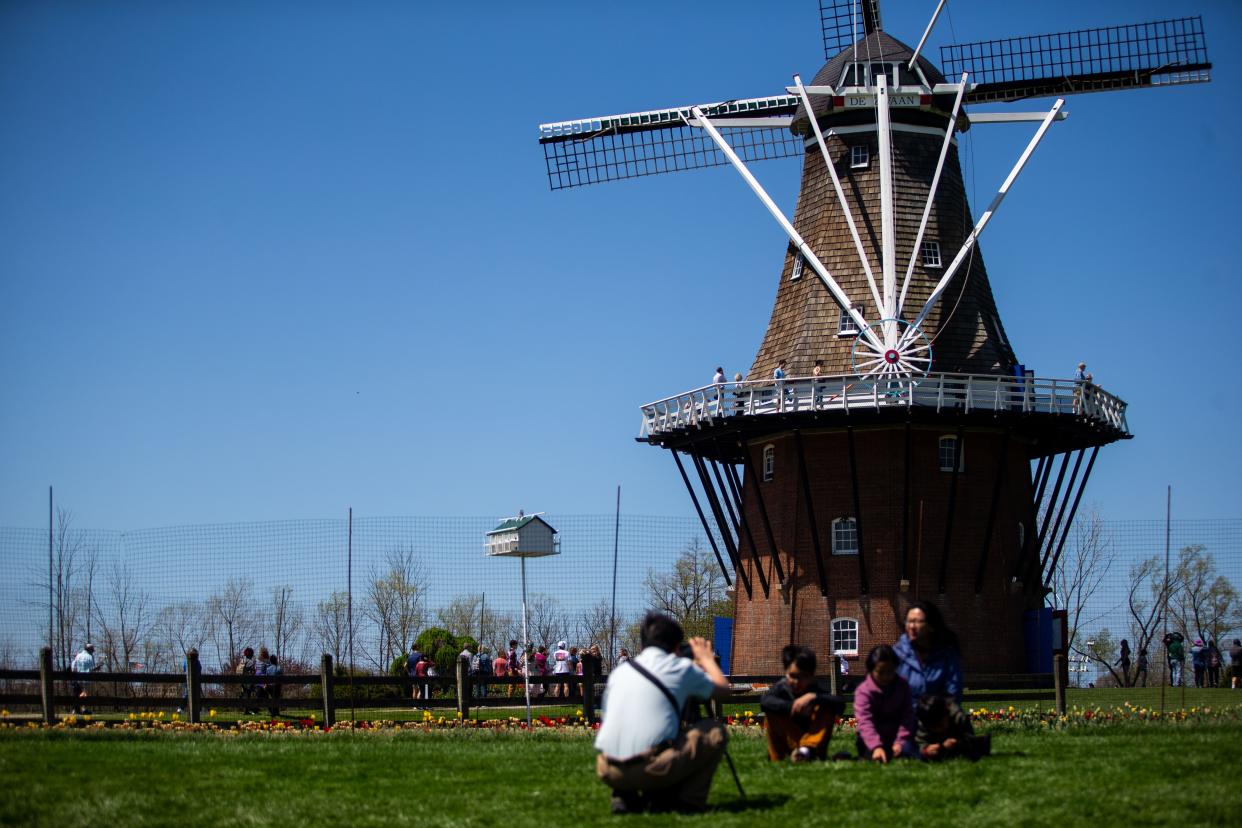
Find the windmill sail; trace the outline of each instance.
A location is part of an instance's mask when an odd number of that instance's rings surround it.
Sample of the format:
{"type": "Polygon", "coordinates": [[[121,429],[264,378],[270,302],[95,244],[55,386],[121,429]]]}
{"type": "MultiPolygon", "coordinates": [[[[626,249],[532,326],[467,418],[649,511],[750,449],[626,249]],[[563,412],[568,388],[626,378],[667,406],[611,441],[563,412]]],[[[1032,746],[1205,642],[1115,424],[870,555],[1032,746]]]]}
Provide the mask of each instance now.
{"type": "MultiPolygon", "coordinates": [[[[545,124],[540,125],[540,142],[544,148],[546,169],[552,190],[678,171],[725,165],[730,163],[701,129],[689,127],[694,106],[674,108],[545,124]]],[[[804,142],[787,129],[800,100],[788,95],[730,101],[697,106],[717,127],[729,130],[730,141],[737,154],[748,162],[802,155],[804,142]]]]}
{"type": "Polygon", "coordinates": [[[967,71],[975,85],[966,97],[967,103],[1016,101],[1020,99],[1144,87],[1206,82],[1211,78],[1201,16],[1137,24],[986,41],[941,47],[942,69],[950,78],[967,71]]]}
{"type": "Polygon", "coordinates": [[[843,50],[863,37],[881,29],[879,6],[878,0],[820,0],[821,25],[826,59],[831,60],[843,50]]]}

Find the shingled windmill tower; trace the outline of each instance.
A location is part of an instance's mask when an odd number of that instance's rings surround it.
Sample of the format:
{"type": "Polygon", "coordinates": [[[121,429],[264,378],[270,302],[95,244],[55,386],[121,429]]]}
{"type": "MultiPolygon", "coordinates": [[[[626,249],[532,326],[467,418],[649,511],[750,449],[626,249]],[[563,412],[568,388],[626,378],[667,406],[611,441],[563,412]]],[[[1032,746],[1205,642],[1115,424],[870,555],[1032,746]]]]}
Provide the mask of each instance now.
{"type": "Polygon", "coordinates": [[[941,7],[914,49],[882,30],[878,0],[820,0],[827,63],[806,86],[797,75],[786,94],[541,125],[541,139],[552,189],[708,166],[733,165],[790,238],[769,324],[746,381],[699,388],[643,406],[641,440],[670,451],[727,579],[738,582],[733,659],[735,673],[773,672],[781,644],[795,642],[852,656],[897,637],[906,606],[916,599],[936,600],[962,636],[964,665],[975,673],[1020,672],[1025,666],[1024,619],[1045,602],[1046,589],[1101,446],[1129,437],[1125,402],[1094,384],[1032,376],[1020,366],[1001,322],[977,241],[1050,126],[1065,117],[1062,99],[1035,113],[981,111],[978,105],[1060,95],[1208,81],[1210,68],[1199,17],[944,47],[939,69],[920,53],[941,7]],[[968,206],[955,146],[957,134],[980,124],[1031,121],[1034,134],[986,210],[976,217],[968,206]],[[782,214],[749,169],[752,161],[803,156],[801,190],[792,220],[782,214]]]}

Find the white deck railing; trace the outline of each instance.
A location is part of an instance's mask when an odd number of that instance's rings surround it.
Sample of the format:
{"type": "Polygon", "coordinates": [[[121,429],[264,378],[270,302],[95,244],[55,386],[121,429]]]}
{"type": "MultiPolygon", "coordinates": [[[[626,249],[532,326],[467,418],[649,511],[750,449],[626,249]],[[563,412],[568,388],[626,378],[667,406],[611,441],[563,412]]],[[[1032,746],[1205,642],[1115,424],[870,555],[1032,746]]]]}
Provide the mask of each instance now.
{"type": "Polygon", "coordinates": [[[1029,378],[989,375],[939,373],[909,380],[878,383],[852,375],[794,378],[709,385],[642,406],[641,438],[737,415],[760,415],[818,411],[839,411],[914,408],[967,412],[1002,411],[1060,415],[1092,419],[1128,434],[1125,402],[1095,385],[1065,379],[1029,378]]]}

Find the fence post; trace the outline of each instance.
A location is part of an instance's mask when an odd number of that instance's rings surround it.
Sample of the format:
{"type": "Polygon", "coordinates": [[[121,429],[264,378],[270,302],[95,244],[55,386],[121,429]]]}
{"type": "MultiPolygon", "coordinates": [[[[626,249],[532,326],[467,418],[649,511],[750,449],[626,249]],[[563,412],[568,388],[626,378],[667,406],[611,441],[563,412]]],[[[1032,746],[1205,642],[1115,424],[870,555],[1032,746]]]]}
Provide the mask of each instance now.
{"type": "Polygon", "coordinates": [[[54,686],[52,676],[53,672],[52,651],[51,647],[42,647],[39,655],[41,696],[44,722],[49,725],[54,723],[56,719],[54,711],[54,686]]]}
{"type": "Polygon", "coordinates": [[[457,709],[459,718],[463,720],[469,716],[470,708],[471,681],[469,674],[469,661],[460,657],[456,662],[457,709]]]}
{"type": "Polygon", "coordinates": [[[201,666],[197,649],[191,649],[186,654],[186,688],[188,720],[192,723],[201,723],[201,666]]]}
{"type": "Polygon", "coordinates": [[[583,666],[582,689],[583,712],[586,720],[589,724],[595,724],[596,720],[595,701],[595,689],[599,662],[594,658],[586,660],[583,666]]]}
{"type": "Polygon", "coordinates": [[[321,657],[320,675],[323,712],[323,727],[327,729],[333,727],[335,723],[335,708],[333,659],[330,654],[324,653],[321,657]]]}
{"type": "Polygon", "coordinates": [[[1066,687],[1068,683],[1068,663],[1065,655],[1058,653],[1053,656],[1053,668],[1054,688],[1056,711],[1058,715],[1065,715],[1066,709],[1066,687]]]}

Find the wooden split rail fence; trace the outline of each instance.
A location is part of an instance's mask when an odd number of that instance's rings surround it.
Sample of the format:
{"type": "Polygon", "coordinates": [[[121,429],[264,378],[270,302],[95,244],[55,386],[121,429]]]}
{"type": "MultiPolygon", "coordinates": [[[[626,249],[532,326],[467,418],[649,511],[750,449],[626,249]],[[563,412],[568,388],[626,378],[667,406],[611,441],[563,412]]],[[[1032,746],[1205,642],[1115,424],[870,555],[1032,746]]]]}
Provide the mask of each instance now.
{"type": "MultiPolygon", "coordinates": [[[[320,707],[323,725],[331,728],[338,720],[338,708],[371,708],[416,703],[419,707],[453,709],[465,719],[473,708],[510,707],[525,703],[522,677],[470,676],[466,662],[458,661],[456,676],[419,678],[403,676],[337,676],[331,655],[322,655],[319,675],[273,675],[203,674],[197,651],[187,653],[185,673],[80,673],[53,670],[51,650],[42,648],[39,670],[0,670],[0,682],[37,682],[39,693],[0,692],[0,706],[30,705],[41,708],[43,721],[50,724],[57,720],[57,709],[73,709],[81,705],[130,711],[157,708],[184,709],[187,722],[202,722],[204,707],[248,710],[320,707]],[[319,698],[258,697],[251,689],[264,685],[314,687],[319,698]],[[56,690],[58,685],[81,683],[95,690],[112,684],[112,695],[91,692],[85,700],[56,690]],[[454,689],[451,697],[410,699],[415,683],[428,689],[454,689]],[[162,695],[141,694],[121,695],[117,688],[135,686],[165,689],[162,695]],[[358,698],[359,688],[400,688],[401,696],[374,697],[370,691],[358,698]],[[204,695],[203,686],[239,687],[242,695],[204,695]],[[510,687],[503,696],[492,692],[476,693],[479,687],[486,691],[510,687]]],[[[1024,701],[1051,701],[1063,714],[1067,679],[1064,658],[1058,655],[1055,673],[988,677],[982,681],[987,690],[969,693],[967,702],[1024,701]]],[[[597,699],[607,679],[588,666],[584,675],[531,677],[532,703],[541,707],[556,706],[581,707],[583,717],[592,724],[598,720],[597,699]],[[547,696],[548,687],[569,685],[570,695],[547,696]]],[[[723,718],[723,704],[758,704],[762,688],[781,679],[780,675],[737,675],[728,677],[736,689],[728,699],[715,703],[712,713],[723,718]]],[[[842,692],[848,702],[853,693],[842,692]]]]}

